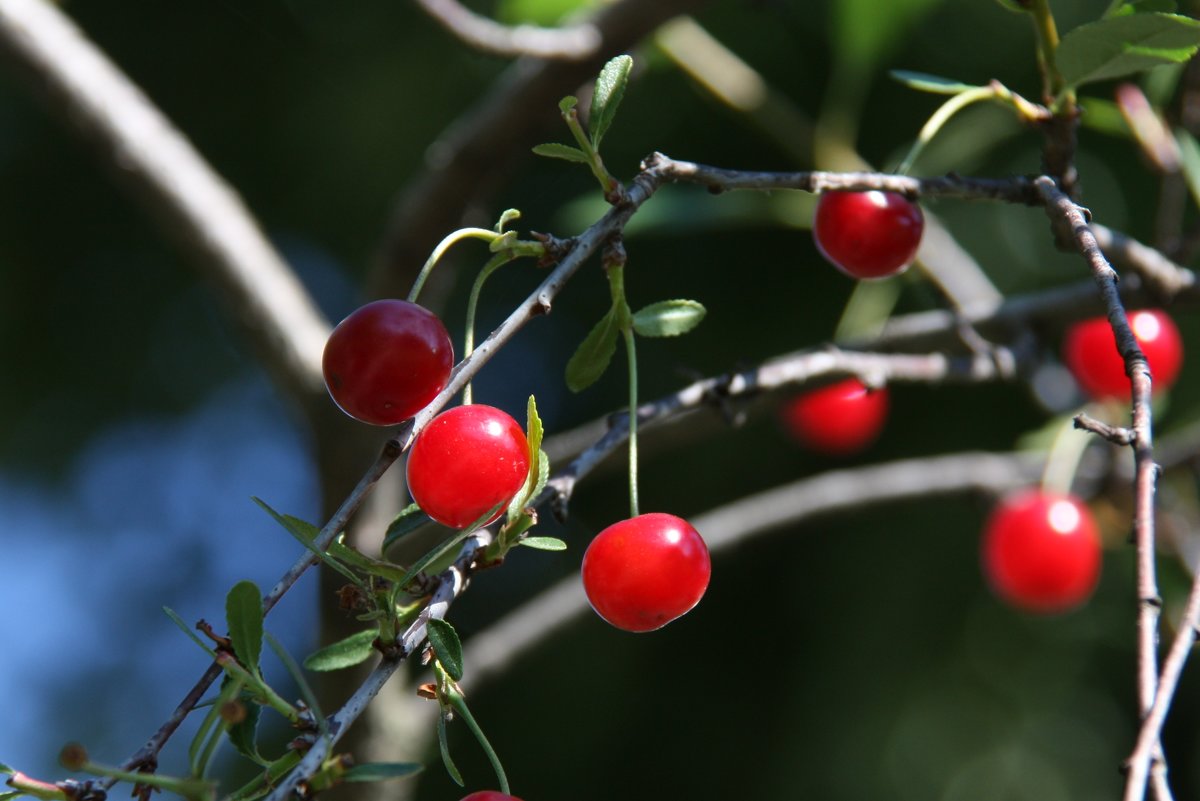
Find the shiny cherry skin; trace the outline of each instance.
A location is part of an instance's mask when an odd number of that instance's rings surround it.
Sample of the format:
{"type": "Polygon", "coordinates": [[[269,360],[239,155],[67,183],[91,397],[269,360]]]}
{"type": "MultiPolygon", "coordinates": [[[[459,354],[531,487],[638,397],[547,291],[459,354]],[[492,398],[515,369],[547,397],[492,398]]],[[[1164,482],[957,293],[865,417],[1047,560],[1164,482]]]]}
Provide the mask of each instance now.
{"type": "Polygon", "coordinates": [[[1002,501],[992,512],[985,525],[982,544],[982,564],[985,575],[996,594],[1018,608],[1037,613],[1060,613],[1076,608],[1090,597],[1098,581],[1101,564],[1101,545],[1097,527],[1087,507],[1074,496],[1050,493],[1033,488],[1017,492],[1002,501]]]}
{"type": "Polygon", "coordinates": [[[486,523],[494,521],[525,483],[530,467],[529,446],[521,426],[504,411],[487,405],[471,404],[450,409],[439,414],[417,436],[409,452],[407,464],[407,483],[414,501],[434,520],[452,528],[465,529],[498,504],[501,508],[486,523]]]}
{"type": "Polygon", "coordinates": [[[427,405],[445,386],[454,361],[452,343],[444,326],[438,317],[423,307],[403,300],[385,299],[369,303],[354,311],[335,327],[325,346],[322,363],[325,382],[332,399],[347,415],[366,423],[383,426],[398,424],[410,418],[427,405]]]}
{"type": "Polygon", "coordinates": [[[905,270],[914,259],[923,234],[924,218],[919,206],[898,193],[879,191],[856,192],[846,191],[824,191],[818,199],[813,225],[815,243],[824,257],[844,273],[856,279],[873,279],[889,277],[905,270]]]}
{"type": "Polygon", "coordinates": [[[460,800],[463,801],[522,801],[518,797],[510,795],[498,791],[486,790],[474,792],[460,800]]]}
{"type": "Polygon", "coordinates": [[[814,451],[837,456],[846,456],[862,451],[876,440],[884,426],[889,408],[889,396],[886,388],[870,389],[856,378],[849,378],[797,396],[784,404],[780,411],[782,421],[786,429],[797,442],[814,451]]]}
{"type": "MultiPolygon", "coordinates": [[[[1117,349],[1115,336],[1107,318],[1099,317],[1076,323],[1068,329],[1063,342],[1063,360],[1085,393],[1094,400],[1117,399],[1128,400],[1131,394],[1131,383],[1125,372],[1125,364],[1117,349]]],[[[1147,360],[1152,375],[1154,392],[1165,391],[1174,384],[1183,365],[1183,346],[1182,337],[1174,321],[1161,310],[1141,310],[1128,314],[1130,326],[1147,360]]]]}
{"type": "Polygon", "coordinates": [[[647,513],[615,523],[602,531],[593,539],[583,558],[582,579],[589,603],[602,618],[617,628],[632,632],[643,632],[659,629],[692,609],[700,600],[709,584],[711,567],[708,549],[700,534],[685,520],[666,513],[647,513]]]}

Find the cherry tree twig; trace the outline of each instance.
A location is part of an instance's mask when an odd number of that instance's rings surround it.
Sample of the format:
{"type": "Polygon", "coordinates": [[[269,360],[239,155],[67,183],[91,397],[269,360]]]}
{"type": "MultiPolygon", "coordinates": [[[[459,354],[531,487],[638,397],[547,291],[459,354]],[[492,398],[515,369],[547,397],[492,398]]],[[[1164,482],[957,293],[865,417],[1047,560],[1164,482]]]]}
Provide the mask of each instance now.
{"type": "Polygon", "coordinates": [[[330,327],[288,265],[266,239],[236,192],[213,171],[187,140],[146,97],[54,4],[43,0],[0,0],[0,50],[34,78],[29,83],[41,89],[53,111],[101,153],[103,160],[135,189],[137,198],[159,223],[166,237],[196,262],[219,288],[231,310],[230,317],[241,326],[268,370],[293,398],[307,400],[323,396],[320,355],[330,327]]]}
{"type": "MultiPolygon", "coordinates": [[[[1152,381],[1148,364],[1130,327],[1117,287],[1117,274],[1105,257],[1090,227],[1085,211],[1073,201],[1048,177],[1042,176],[1033,182],[1045,201],[1047,212],[1060,243],[1072,242],[1088,263],[1106,308],[1109,321],[1132,384],[1132,445],[1135,463],[1135,499],[1134,532],[1137,555],[1137,589],[1139,608],[1137,623],[1138,657],[1138,699],[1142,715],[1148,714],[1155,701],[1158,683],[1157,650],[1161,602],[1156,581],[1154,511],[1157,470],[1153,454],[1151,397],[1152,381]]],[[[1156,740],[1153,749],[1148,749],[1130,762],[1124,797],[1126,801],[1139,801],[1144,797],[1152,750],[1161,749],[1156,740]]]]}
{"type": "Polygon", "coordinates": [[[600,48],[602,37],[595,24],[587,23],[557,28],[546,28],[530,25],[507,26],[471,11],[456,0],[414,0],[424,11],[453,35],[471,48],[490,54],[504,57],[527,56],[551,60],[578,61],[592,58],[600,48]]]}

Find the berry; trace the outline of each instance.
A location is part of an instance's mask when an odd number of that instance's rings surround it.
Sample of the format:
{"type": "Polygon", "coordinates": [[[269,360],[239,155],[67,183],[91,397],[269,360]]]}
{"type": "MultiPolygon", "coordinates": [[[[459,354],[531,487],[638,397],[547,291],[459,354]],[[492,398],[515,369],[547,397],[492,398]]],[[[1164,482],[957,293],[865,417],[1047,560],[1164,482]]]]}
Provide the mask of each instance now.
{"type": "Polygon", "coordinates": [[[880,191],[855,192],[845,191],[825,191],[818,198],[813,227],[815,242],[822,255],[836,267],[853,278],[862,279],[884,278],[902,272],[914,259],[923,234],[924,218],[919,206],[897,193],[880,191]]]}
{"type": "MultiPolygon", "coordinates": [[[[1068,330],[1063,341],[1063,360],[1084,391],[1095,400],[1131,397],[1131,383],[1125,371],[1125,363],[1117,349],[1115,336],[1106,317],[1098,317],[1074,324],[1068,330]]],[[[1146,358],[1152,373],[1154,391],[1164,391],[1173,385],[1182,367],[1183,347],[1181,334],[1172,319],[1161,310],[1143,310],[1128,314],[1129,323],[1135,337],[1146,358]]]]}
{"type": "Polygon", "coordinates": [[[1025,489],[1003,500],[991,513],[984,530],[982,548],[983,570],[991,586],[1000,597],[1025,610],[1046,613],[1063,612],[1079,605],[1090,596],[1097,583],[1101,564],[1101,548],[1097,527],[1087,507],[1074,496],[1043,492],[1038,489],[1025,489]]]}
{"type": "Polygon", "coordinates": [[[323,370],[326,386],[335,403],[347,414],[365,423],[384,426],[397,424],[411,417],[427,405],[445,386],[454,361],[452,344],[444,326],[436,315],[422,307],[404,300],[385,299],[368,303],[350,314],[331,333],[323,353],[323,370]]]}
{"type": "Polygon", "coordinates": [[[462,801],[522,801],[518,798],[498,791],[487,790],[474,792],[460,800],[462,801]]]}
{"type": "Polygon", "coordinates": [[[889,396],[886,388],[870,390],[856,378],[849,378],[827,386],[801,394],[786,403],[781,410],[782,421],[789,433],[801,444],[813,450],[833,455],[844,456],[859,452],[875,441],[884,426],[889,406],[889,396]]]}
{"type": "Polygon", "coordinates": [[[436,416],[414,441],[407,460],[407,483],[414,501],[435,521],[460,530],[472,524],[497,505],[502,506],[486,523],[494,521],[525,483],[530,467],[529,446],[522,428],[509,414],[490,406],[474,404],[450,409],[436,416]]]}
{"type": "Polygon", "coordinates": [[[602,531],[593,539],[583,558],[582,579],[589,603],[602,618],[617,628],[633,632],[643,632],[658,629],[689,611],[699,602],[709,583],[711,567],[708,549],[700,535],[687,521],[669,514],[647,513],[615,523],[602,531]]]}

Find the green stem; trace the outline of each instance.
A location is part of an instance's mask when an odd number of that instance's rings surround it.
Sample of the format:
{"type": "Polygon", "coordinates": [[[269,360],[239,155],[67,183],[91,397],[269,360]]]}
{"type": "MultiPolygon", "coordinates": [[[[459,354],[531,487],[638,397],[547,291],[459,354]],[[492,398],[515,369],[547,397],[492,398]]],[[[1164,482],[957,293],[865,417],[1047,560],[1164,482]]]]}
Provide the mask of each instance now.
{"type": "Polygon", "coordinates": [[[433,268],[450,247],[463,239],[472,238],[493,242],[502,235],[494,231],[480,228],[464,228],[453,232],[443,239],[435,248],[419,273],[407,298],[409,302],[415,303],[424,284],[433,268]]]}
{"type": "Polygon", "coordinates": [[[925,147],[951,117],[966,107],[977,102],[1000,98],[1000,93],[995,86],[983,86],[964,91],[949,98],[929,119],[922,128],[914,144],[896,170],[899,175],[906,175],[925,147]]]}
{"type": "Polygon", "coordinates": [[[604,164],[600,155],[579,123],[577,110],[573,107],[561,112],[568,127],[580,148],[588,158],[588,163],[593,174],[600,183],[606,199],[611,201],[620,188],[620,184],[608,171],[604,164]]]}
{"type": "Polygon", "coordinates": [[[510,789],[506,775],[499,758],[468,708],[462,695],[451,688],[446,694],[449,701],[475,736],[490,762],[495,772],[501,792],[505,794],[510,794],[510,789]]]}
{"type": "MultiPolygon", "coordinates": [[[[495,254],[483,267],[472,286],[467,304],[464,341],[463,360],[472,354],[474,346],[474,330],[477,305],[484,282],[496,269],[514,259],[516,255],[509,250],[495,254]]],[[[470,405],[473,399],[472,384],[468,382],[463,391],[463,405],[470,405]]]]}
{"type": "Polygon", "coordinates": [[[83,766],[82,771],[94,775],[101,776],[132,784],[148,786],[175,793],[190,799],[206,799],[212,797],[213,786],[208,782],[197,779],[187,779],[148,773],[132,772],[89,762],[83,766]]]}
{"type": "Polygon", "coordinates": [[[265,785],[273,785],[279,778],[298,764],[301,758],[299,751],[289,750],[285,754],[268,765],[264,771],[229,796],[229,801],[238,801],[261,795],[265,785]]]}
{"type": "Polygon", "coordinates": [[[299,711],[276,693],[265,681],[261,676],[253,674],[232,658],[223,656],[218,660],[229,675],[242,682],[254,692],[259,695],[266,704],[293,723],[297,722],[300,718],[299,711]]]}
{"type": "Polygon", "coordinates": [[[629,457],[629,489],[631,517],[637,517],[639,513],[638,486],[638,451],[637,447],[638,397],[638,376],[636,356],[635,335],[632,326],[627,326],[622,330],[628,359],[629,377],[629,439],[628,443],[629,457]]]}
{"type": "MultiPolygon", "coordinates": [[[[220,718],[220,710],[223,705],[239,695],[243,686],[243,681],[233,679],[223,686],[189,745],[189,765],[192,777],[201,777],[206,772],[207,760],[212,755],[207,745],[211,738],[209,735],[212,728],[220,718]]],[[[218,726],[218,732],[222,729],[218,726]]]]}
{"type": "Polygon", "coordinates": [[[1054,18],[1049,5],[1049,0],[1032,0],[1029,9],[1034,25],[1037,42],[1038,62],[1043,75],[1043,86],[1047,100],[1057,97],[1065,88],[1066,84],[1058,70],[1056,62],[1056,51],[1059,44],[1059,38],[1054,18]]]}

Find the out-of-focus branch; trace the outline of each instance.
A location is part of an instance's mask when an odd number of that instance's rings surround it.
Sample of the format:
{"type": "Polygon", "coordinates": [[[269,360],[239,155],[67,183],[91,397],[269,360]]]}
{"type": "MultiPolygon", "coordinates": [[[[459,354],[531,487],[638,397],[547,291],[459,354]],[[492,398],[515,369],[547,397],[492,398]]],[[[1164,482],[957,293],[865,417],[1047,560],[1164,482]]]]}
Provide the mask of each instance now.
{"type": "MultiPolygon", "coordinates": [[[[1083,210],[1060,189],[1051,178],[1042,176],[1034,183],[1045,200],[1047,213],[1060,242],[1073,242],[1090,267],[1106,309],[1108,318],[1132,385],[1132,445],[1135,462],[1135,498],[1134,531],[1137,554],[1137,587],[1139,610],[1137,625],[1139,705],[1143,715],[1148,714],[1155,700],[1158,685],[1157,644],[1161,601],[1156,582],[1154,502],[1158,467],[1153,457],[1151,396],[1152,384],[1148,363],[1132,331],[1116,285],[1117,275],[1103,254],[1083,210]]],[[[1125,801],[1140,801],[1145,793],[1151,753],[1161,747],[1155,740],[1143,756],[1130,764],[1125,791],[1125,801]]]]}
{"type": "Polygon", "coordinates": [[[1145,282],[1150,290],[1165,300],[1171,300],[1182,291],[1194,287],[1196,283],[1195,274],[1172,261],[1160,251],[1150,247],[1120,232],[1092,222],[1090,228],[1099,246],[1109,258],[1118,264],[1138,274],[1145,282]]]}
{"type": "Polygon", "coordinates": [[[463,211],[504,172],[515,154],[526,153],[536,142],[535,133],[557,118],[557,102],[594,76],[606,58],[630,48],[667,19],[703,6],[705,0],[620,0],[602,8],[582,23],[594,26],[602,41],[592,56],[577,62],[552,62],[530,58],[517,59],[499,78],[474,107],[466,111],[428,148],[423,170],[405,188],[390,219],[368,284],[372,296],[404,296],[411,278],[444,232],[459,227],[463,211]]]}
{"type": "Polygon", "coordinates": [[[602,43],[601,34],[594,24],[588,23],[557,28],[545,28],[529,25],[507,26],[471,11],[456,0],[414,0],[426,13],[465,44],[477,50],[502,57],[527,56],[553,60],[576,61],[593,57],[602,43]]]}
{"type": "Polygon", "coordinates": [[[213,170],[143,93],[52,3],[41,0],[0,0],[0,51],[30,75],[30,82],[43,92],[52,111],[102,154],[103,161],[133,187],[147,211],[160,221],[163,231],[219,288],[234,320],[240,325],[275,379],[291,397],[301,402],[324,394],[319,358],[330,327],[288,265],[266,239],[237,194],[213,170]]]}

